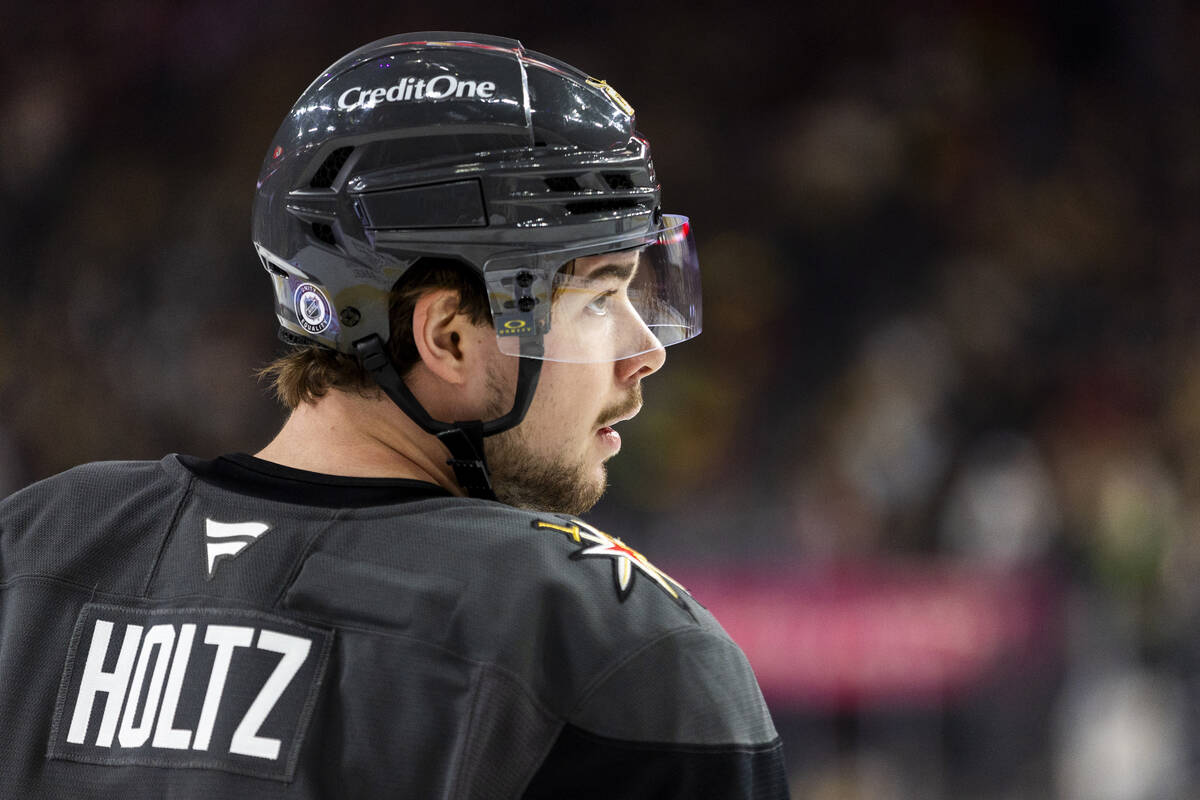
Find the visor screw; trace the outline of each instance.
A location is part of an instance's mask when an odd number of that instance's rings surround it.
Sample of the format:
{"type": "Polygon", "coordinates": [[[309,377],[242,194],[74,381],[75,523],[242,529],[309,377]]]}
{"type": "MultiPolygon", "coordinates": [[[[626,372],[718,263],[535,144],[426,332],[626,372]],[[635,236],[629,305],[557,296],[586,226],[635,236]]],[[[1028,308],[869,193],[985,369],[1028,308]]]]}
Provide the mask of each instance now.
{"type": "Polygon", "coordinates": [[[532,297],[522,297],[517,301],[517,305],[520,311],[525,312],[531,311],[537,303],[536,299],[532,297]]]}
{"type": "Polygon", "coordinates": [[[340,312],[339,317],[341,323],[347,327],[354,327],[361,321],[361,314],[359,310],[352,306],[348,306],[340,312]]]}
{"type": "Polygon", "coordinates": [[[516,277],[517,285],[523,288],[527,288],[533,284],[534,280],[534,276],[529,271],[521,271],[516,277]]]}

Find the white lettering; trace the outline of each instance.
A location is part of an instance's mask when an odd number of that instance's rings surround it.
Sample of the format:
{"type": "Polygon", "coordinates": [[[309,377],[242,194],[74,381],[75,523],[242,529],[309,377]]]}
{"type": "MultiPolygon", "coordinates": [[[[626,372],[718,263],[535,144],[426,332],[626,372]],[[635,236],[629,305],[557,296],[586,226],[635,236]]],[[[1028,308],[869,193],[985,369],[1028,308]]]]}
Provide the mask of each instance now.
{"type": "Polygon", "coordinates": [[[105,671],[116,622],[95,618],[90,645],[79,674],[79,685],[65,742],[86,745],[100,694],[107,695],[94,744],[106,748],[210,751],[218,723],[223,731],[233,728],[228,753],[276,762],[287,747],[284,739],[263,735],[264,729],[289,731],[302,697],[287,705],[289,712],[280,711],[281,701],[308,661],[314,644],[311,638],[247,626],[209,624],[200,637],[197,623],[165,623],[148,626],[125,624],[124,639],[111,672],[105,671]],[[263,674],[251,666],[275,657],[256,653],[279,654],[269,674],[255,693],[247,683],[248,674],[263,674]],[[210,673],[198,672],[191,656],[200,639],[213,649],[210,673]],[[239,722],[232,717],[241,707],[246,709],[239,722]],[[194,705],[204,687],[198,715],[194,705]],[[225,689],[229,688],[232,700],[225,702],[225,689]]]}
{"type": "Polygon", "coordinates": [[[447,75],[441,75],[430,80],[426,89],[426,96],[431,99],[440,99],[449,95],[455,91],[457,85],[457,81],[453,76],[447,75]],[[446,87],[444,91],[436,89],[437,83],[445,81],[446,87]]]}
{"type": "Polygon", "coordinates": [[[96,694],[102,691],[107,695],[104,714],[96,740],[97,746],[110,747],[116,727],[143,629],[140,625],[127,625],[124,639],[113,673],[103,673],[103,666],[113,626],[112,622],[96,619],[93,634],[67,739],[70,743],[84,743],[96,694]]]}
{"type": "Polygon", "coordinates": [[[339,98],[338,103],[338,107],[343,110],[351,110],[358,106],[361,101],[361,87],[352,87],[344,92],[339,98]],[[360,94],[360,98],[351,102],[347,99],[356,92],[360,94]]]}
{"type": "Polygon", "coordinates": [[[259,634],[257,649],[283,654],[281,659],[247,711],[234,733],[229,752],[273,760],[278,757],[281,743],[279,739],[257,736],[259,729],[307,657],[311,646],[311,640],[262,629],[259,634]]]}
{"type": "Polygon", "coordinates": [[[118,738],[122,747],[139,747],[148,740],[154,725],[170,655],[175,639],[174,627],[169,624],[160,624],[151,627],[144,637],[132,682],[127,691],[127,700],[118,738]],[[151,658],[154,652],[154,668],[144,706],[141,710],[141,722],[137,720],[142,686],[151,658]]]}
{"type": "Polygon", "coordinates": [[[238,647],[250,647],[255,629],[249,627],[218,625],[208,625],[205,635],[204,643],[218,646],[192,747],[196,750],[207,750],[209,745],[234,649],[238,647]]]}
{"type": "Polygon", "coordinates": [[[429,80],[403,77],[393,86],[365,89],[357,86],[346,89],[338,98],[337,107],[345,112],[361,108],[371,109],[381,104],[424,99],[438,100],[450,97],[492,99],[497,85],[491,81],[478,81],[458,78],[454,75],[442,74],[429,80]]]}
{"type": "Polygon", "coordinates": [[[153,741],[153,747],[177,749],[185,749],[189,747],[192,731],[187,729],[174,729],[174,720],[182,688],[196,628],[196,624],[182,624],[178,641],[168,677],[162,707],[160,711],[153,741]]]}

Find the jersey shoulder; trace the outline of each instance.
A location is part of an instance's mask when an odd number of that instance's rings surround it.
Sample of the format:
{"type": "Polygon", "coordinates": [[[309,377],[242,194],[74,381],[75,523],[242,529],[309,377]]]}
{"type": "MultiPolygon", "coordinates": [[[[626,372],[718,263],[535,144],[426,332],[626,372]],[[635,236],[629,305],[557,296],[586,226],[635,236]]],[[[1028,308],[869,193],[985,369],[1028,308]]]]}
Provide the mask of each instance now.
{"type": "Polygon", "coordinates": [[[571,642],[554,658],[600,666],[580,690],[566,720],[579,732],[613,743],[652,743],[706,747],[772,748],[778,737],[751,667],[742,651],[707,610],[683,586],[623,539],[573,516],[523,512],[509,517],[507,524],[531,530],[526,547],[544,547],[549,557],[545,587],[532,602],[543,602],[564,588],[574,599],[570,602],[558,601],[563,613],[570,617],[571,642]]]}
{"type": "Polygon", "coordinates": [[[175,497],[183,493],[183,487],[171,478],[158,461],[109,461],[83,464],[30,485],[0,501],[0,543],[4,571],[0,578],[9,579],[25,574],[47,574],[95,585],[110,566],[128,561],[142,550],[147,532],[161,526],[164,516],[169,520],[175,497]]]}
{"type": "Polygon", "coordinates": [[[336,604],[346,619],[380,619],[385,612],[403,619],[403,634],[439,645],[478,662],[499,665],[540,698],[558,698],[547,706],[564,715],[597,679],[656,642],[715,640],[732,647],[725,632],[685,588],[631,545],[577,517],[515,509],[495,502],[458,498],[442,498],[409,504],[391,514],[354,515],[361,528],[348,535],[324,538],[297,579],[299,585],[321,574],[323,589],[293,588],[292,594],[336,604]],[[368,597],[401,597],[406,611],[396,601],[383,606],[368,597]]]}
{"type": "Polygon", "coordinates": [[[50,510],[70,515],[91,516],[104,507],[143,495],[169,493],[173,485],[159,461],[101,461],[79,465],[31,484],[0,500],[0,525],[37,517],[50,510]]]}
{"type": "Polygon", "coordinates": [[[708,614],[691,596],[685,587],[619,535],[602,530],[577,516],[523,510],[497,504],[476,502],[464,508],[466,514],[478,514],[478,521],[490,534],[474,541],[470,557],[489,565],[489,575],[497,581],[496,591],[504,591],[504,584],[520,594],[519,584],[543,599],[548,596],[578,602],[589,612],[624,627],[634,620],[665,629],[706,624],[708,614]]]}

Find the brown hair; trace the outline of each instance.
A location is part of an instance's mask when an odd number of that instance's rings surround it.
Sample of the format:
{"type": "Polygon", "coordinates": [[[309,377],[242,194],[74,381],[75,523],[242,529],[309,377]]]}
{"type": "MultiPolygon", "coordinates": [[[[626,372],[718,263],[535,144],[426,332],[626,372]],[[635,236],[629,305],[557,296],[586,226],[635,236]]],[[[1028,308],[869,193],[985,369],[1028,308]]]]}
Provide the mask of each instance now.
{"type": "MultiPolygon", "coordinates": [[[[400,374],[405,376],[420,359],[413,337],[412,316],[417,300],[428,291],[446,289],[457,291],[459,298],[458,313],[465,314],[476,325],[490,322],[491,318],[486,288],[476,272],[454,259],[426,258],[415,263],[394,286],[389,297],[390,336],[388,344],[389,353],[400,374]]],[[[297,345],[258,371],[258,376],[269,381],[278,400],[290,410],[305,402],[314,402],[332,388],[371,396],[378,392],[376,385],[354,356],[335,351],[313,343],[297,345]]]]}

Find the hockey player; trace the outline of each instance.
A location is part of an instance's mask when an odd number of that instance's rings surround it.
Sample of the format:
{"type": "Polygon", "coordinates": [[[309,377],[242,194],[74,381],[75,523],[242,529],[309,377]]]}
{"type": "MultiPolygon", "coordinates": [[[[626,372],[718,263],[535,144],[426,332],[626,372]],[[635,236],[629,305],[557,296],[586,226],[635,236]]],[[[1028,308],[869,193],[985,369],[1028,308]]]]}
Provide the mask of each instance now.
{"type": "Polygon", "coordinates": [[[336,62],[301,95],[267,152],[254,203],[253,242],[274,286],[281,335],[293,348],[266,370],[292,414],[277,437],[258,454],[85,465],[27,488],[0,503],[0,795],[16,797],[778,798],[787,794],[779,741],[746,658],[701,605],[639,552],[579,519],[605,488],[604,464],[621,446],[614,425],[639,411],[641,380],[664,365],[664,347],[696,336],[701,324],[698,268],[688,220],[663,213],[647,143],[633,129],[633,110],[613,88],[513,40],[463,33],[399,35],[364,46],[336,62]]]}

